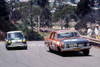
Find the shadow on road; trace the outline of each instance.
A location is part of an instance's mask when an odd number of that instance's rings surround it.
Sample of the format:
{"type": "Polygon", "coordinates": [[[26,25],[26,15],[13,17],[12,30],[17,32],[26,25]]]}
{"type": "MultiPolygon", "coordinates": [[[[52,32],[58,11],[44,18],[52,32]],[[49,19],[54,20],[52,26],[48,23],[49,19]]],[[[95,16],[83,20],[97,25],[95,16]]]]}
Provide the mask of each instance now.
{"type": "Polygon", "coordinates": [[[55,51],[52,52],[48,51],[47,52],[51,53],[64,57],[91,57],[93,55],[84,56],[82,52],[67,52],[62,54],[64,55],[60,55],[55,51]]]}
{"type": "Polygon", "coordinates": [[[11,51],[14,50],[27,50],[27,48],[15,47],[13,48],[8,48],[7,50],[11,51]]]}

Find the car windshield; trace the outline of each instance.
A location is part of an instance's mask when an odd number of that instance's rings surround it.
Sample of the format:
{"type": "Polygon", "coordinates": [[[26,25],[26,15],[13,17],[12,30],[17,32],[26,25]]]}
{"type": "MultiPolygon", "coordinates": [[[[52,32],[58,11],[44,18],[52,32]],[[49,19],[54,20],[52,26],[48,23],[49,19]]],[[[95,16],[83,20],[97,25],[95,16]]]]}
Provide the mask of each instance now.
{"type": "Polygon", "coordinates": [[[9,33],[7,37],[11,39],[18,38],[23,38],[23,37],[22,33],[9,33]]]}
{"type": "Polygon", "coordinates": [[[58,39],[65,38],[77,37],[81,37],[80,36],[78,32],[64,32],[62,33],[58,33],[57,35],[58,39]]]}

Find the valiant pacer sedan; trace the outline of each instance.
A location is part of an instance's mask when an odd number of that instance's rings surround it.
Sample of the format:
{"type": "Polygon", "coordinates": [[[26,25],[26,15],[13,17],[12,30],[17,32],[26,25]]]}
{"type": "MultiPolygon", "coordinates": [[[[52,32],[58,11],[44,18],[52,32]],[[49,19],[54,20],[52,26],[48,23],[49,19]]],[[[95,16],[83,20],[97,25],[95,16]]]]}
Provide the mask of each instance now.
{"type": "Polygon", "coordinates": [[[7,50],[8,49],[12,47],[25,47],[23,48],[27,49],[27,45],[26,40],[22,32],[23,31],[9,31],[11,32],[7,32],[7,36],[5,40],[7,50]]]}
{"type": "Polygon", "coordinates": [[[89,55],[89,50],[91,47],[91,42],[90,44],[89,40],[86,39],[81,36],[78,31],[74,30],[59,30],[61,31],[57,31],[51,32],[50,37],[45,39],[45,43],[49,48],[50,51],[55,51],[53,50],[58,51],[59,54],[62,54],[64,52],[77,51],[82,51],[84,55],[89,55]]]}

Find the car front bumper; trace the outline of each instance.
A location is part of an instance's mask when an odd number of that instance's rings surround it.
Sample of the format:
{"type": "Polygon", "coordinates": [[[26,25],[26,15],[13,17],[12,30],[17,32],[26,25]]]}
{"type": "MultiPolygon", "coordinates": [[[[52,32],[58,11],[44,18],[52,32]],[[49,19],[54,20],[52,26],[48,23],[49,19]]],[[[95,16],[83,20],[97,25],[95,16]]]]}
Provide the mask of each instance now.
{"type": "Polygon", "coordinates": [[[11,45],[7,45],[7,47],[26,47],[27,45],[28,44],[20,43],[12,43],[11,45]]]}
{"type": "Polygon", "coordinates": [[[62,48],[61,50],[62,52],[75,51],[79,51],[86,50],[91,48],[91,46],[86,46],[88,47],[76,47],[66,48],[62,48]]]}

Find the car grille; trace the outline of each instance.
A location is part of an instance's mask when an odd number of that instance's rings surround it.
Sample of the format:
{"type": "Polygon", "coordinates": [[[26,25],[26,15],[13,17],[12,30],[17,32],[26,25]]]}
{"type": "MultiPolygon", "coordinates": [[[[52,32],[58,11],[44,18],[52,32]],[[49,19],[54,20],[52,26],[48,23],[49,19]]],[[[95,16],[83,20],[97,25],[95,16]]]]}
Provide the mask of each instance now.
{"type": "Polygon", "coordinates": [[[83,44],[69,44],[69,47],[83,47],[85,45],[83,44]]]}

